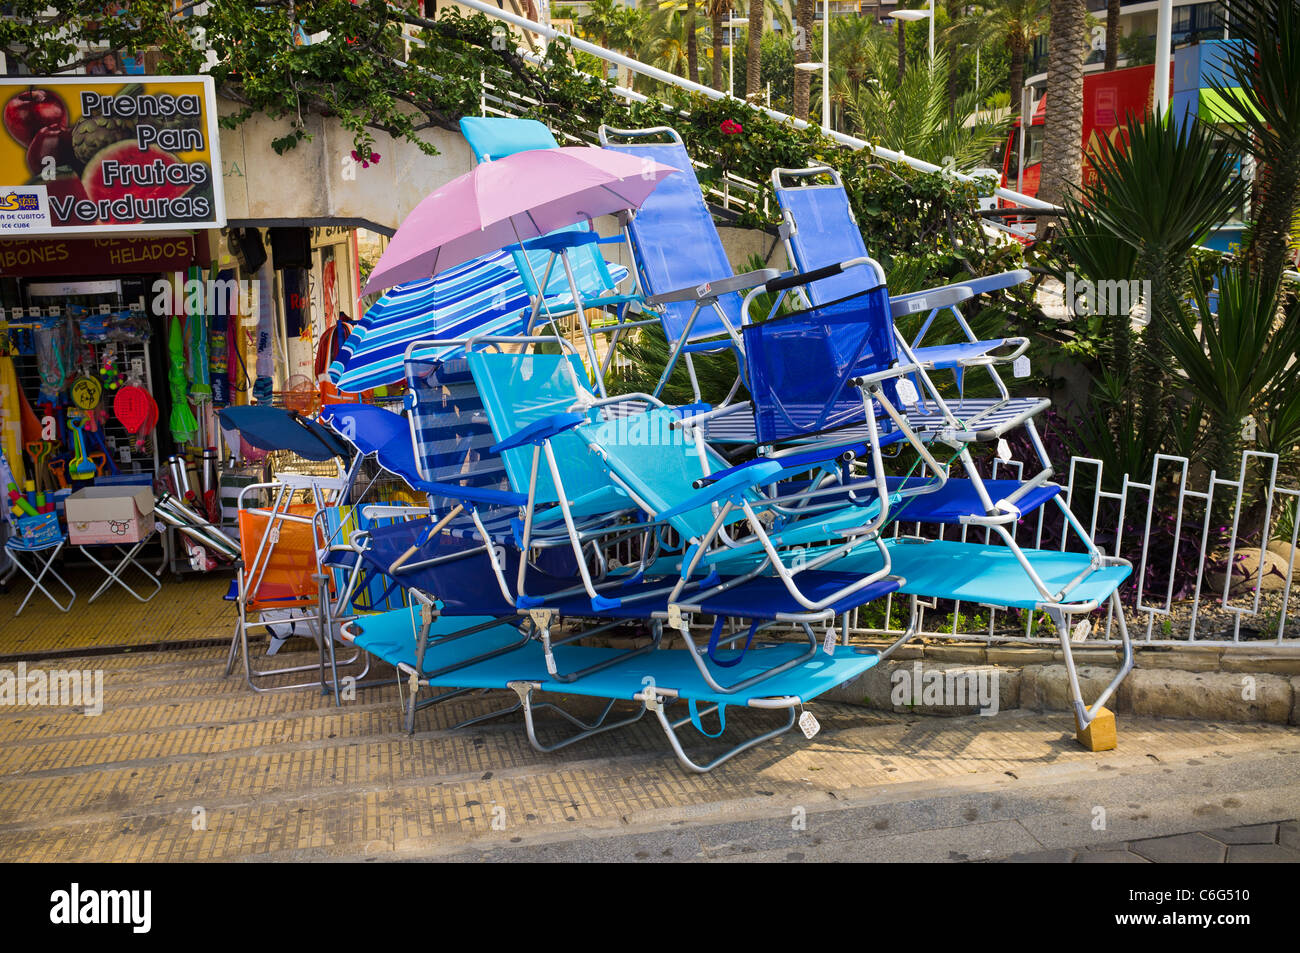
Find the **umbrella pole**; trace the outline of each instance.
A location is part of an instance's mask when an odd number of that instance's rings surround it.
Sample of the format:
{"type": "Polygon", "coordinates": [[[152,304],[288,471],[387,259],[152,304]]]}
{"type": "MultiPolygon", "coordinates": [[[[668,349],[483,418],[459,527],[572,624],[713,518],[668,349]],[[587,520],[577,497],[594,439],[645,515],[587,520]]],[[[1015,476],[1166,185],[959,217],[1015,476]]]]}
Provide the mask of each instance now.
{"type": "Polygon", "coordinates": [[[597,358],[591,333],[586,318],[582,300],[566,249],[561,249],[559,253],[573,298],[575,313],[583,333],[590,362],[590,371],[599,394],[603,399],[606,395],[603,376],[600,372],[600,364],[597,358]]]}
{"type": "MultiPolygon", "coordinates": [[[[535,318],[539,310],[544,306],[546,284],[539,285],[532,263],[522,239],[519,235],[513,216],[510,222],[520,248],[523,259],[534,284],[539,290],[537,302],[533,309],[535,318]]],[[[546,307],[545,314],[557,338],[563,339],[563,335],[555,320],[550,308],[546,307]]],[[[553,251],[548,264],[546,281],[548,281],[555,253],[553,251]]],[[[530,319],[526,332],[531,335],[533,328],[534,320],[530,319]]]]}

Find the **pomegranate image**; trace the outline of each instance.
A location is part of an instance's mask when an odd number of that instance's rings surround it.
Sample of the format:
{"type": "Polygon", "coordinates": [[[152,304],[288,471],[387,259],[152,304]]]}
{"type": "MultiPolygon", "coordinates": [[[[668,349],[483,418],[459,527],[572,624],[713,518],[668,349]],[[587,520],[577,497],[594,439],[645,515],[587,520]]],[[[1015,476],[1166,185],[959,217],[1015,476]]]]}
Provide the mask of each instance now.
{"type": "Polygon", "coordinates": [[[68,112],[63,100],[51,90],[33,88],[13,95],[5,106],[3,114],[4,126],[11,136],[25,147],[30,145],[37,133],[49,126],[67,126],[68,112]]]}
{"type": "Polygon", "coordinates": [[[55,166],[73,166],[77,164],[73,148],[71,129],[66,126],[50,125],[39,130],[32,139],[27,149],[27,166],[32,175],[40,175],[44,170],[47,159],[53,158],[55,166]]]}

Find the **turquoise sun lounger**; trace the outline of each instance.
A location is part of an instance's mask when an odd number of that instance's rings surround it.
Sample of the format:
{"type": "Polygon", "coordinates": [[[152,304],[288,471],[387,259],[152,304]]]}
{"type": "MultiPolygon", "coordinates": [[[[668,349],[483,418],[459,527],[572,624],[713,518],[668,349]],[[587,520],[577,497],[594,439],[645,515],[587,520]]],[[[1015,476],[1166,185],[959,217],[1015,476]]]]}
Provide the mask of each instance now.
{"type": "MultiPolygon", "coordinates": [[[[448,688],[442,699],[480,690],[511,690],[518,696],[518,705],[477,718],[474,722],[522,709],[528,738],[537,750],[553,751],[583,739],[638,721],[646,711],[653,711],[680,763],[689,770],[703,774],[757,744],[790,730],[804,704],[875,666],[879,657],[874,651],[842,650],[834,656],[822,654],[792,667],[782,667],[803,652],[800,645],[755,646],[736,666],[741,679],[759,679],[739,692],[719,692],[703,678],[688,651],[661,649],[647,655],[630,657],[616,649],[573,645],[560,645],[553,649],[563,669],[590,669],[592,673],[576,681],[558,681],[550,674],[543,647],[534,641],[512,650],[510,634],[493,630],[484,639],[505,649],[493,658],[463,664],[468,648],[463,644],[435,644],[425,653],[420,670],[448,688]],[[782,724],[734,744],[707,760],[692,758],[684,749],[679,731],[690,724],[708,738],[719,738],[726,730],[726,709],[731,706],[786,713],[782,724]],[[583,696],[607,702],[595,723],[585,723],[551,704],[534,700],[539,692],[583,696]],[[539,740],[534,712],[545,709],[557,711],[580,731],[549,744],[539,740]],[[615,703],[636,704],[634,713],[612,722],[608,718],[615,703]],[[668,708],[684,700],[688,711],[680,717],[669,717],[668,708]],[[717,715],[717,731],[707,730],[702,719],[717,715]]],[[[415,642],[408,613],[399,611],[350,622],[344,631],[357,646],[394,663],[407,675],[416,671],[415,642]]]]}

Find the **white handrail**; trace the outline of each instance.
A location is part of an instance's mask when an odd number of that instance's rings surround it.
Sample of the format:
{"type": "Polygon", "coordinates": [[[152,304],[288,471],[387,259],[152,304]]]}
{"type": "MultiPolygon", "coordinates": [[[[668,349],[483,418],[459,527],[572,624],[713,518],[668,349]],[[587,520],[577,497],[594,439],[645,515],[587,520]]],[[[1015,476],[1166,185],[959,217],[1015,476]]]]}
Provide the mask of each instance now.
{"type": "MultiPolygon", "coordinates": [[[[479,0],[456,0],[458,5],[470,8],[551,40],[563,37],[576,49],[667,84],[717,100],[732,98],[728,94],[686,79],[504,10],[479,0]]],[[[823,135],[854,150],[865,149],[883,160],[904,164],[916,170],[929,173],[944,172],[961,181],[975,182],[975,177],[938,166],[910,156],[874,145],[867,141],[833,130],[822,128],[823,135]]],[[[1024,194],[997,186],[992,194],[1026,208],[1052,210],[1055,206],[1024,194]]],[[[772,109],[745,102],[746,107],[762,113],[779,122],[790,122],[796,129],[819,128],[815,125],[772,109]]]]}

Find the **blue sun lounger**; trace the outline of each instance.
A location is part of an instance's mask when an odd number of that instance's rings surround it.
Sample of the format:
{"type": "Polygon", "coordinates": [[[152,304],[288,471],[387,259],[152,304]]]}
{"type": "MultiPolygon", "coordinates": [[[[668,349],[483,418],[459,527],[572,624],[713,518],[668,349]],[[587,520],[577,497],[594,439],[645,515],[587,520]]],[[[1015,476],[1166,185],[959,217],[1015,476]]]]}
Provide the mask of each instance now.
{"type": "MultiPolygon", "coordinates": [[[[425,678],[448,689],[438,697],[443,700],[480,690],[506,690],[515,692],[519,702],[506,711],[523,710],[528,741],[539,751],[552,751],[600,733],[637,722],[647,710],[654,712],[679,762],[690,771],[705,773],[740,753],[791,729],[802,706],[834,687],[862,674],[876,664],[880,657],[872,651],[843,651],[833,657],[822,654],[797,664],[789,664],[803,653],[800,645],[770,645],[753,648],[737,665],[737,674],[751,685],[739,691],[719,692],[704,679],[686,651],[661,649],[647,655],[630,656],[616,649],[575,645],[559,645],[553,650],[564,670],[586,670],[591,673],[576,681],[560,681],[550,674],[546,653],[537,642],[514,648],[509,633],[493,629],[480,634],[472,650],[464,643],[442,641],[419,661],[415,656],[412,626],[418,624],[408,612],[395,612],[351,622],[347,631],[354,644],[380,657],[395,659],[404,673],[423,672],[425,678]],[[684,749],[679,731],[690,724],[708,738],[718,738],[727,730],[727,707],[786,712],[782,722],[713,754],[709,759],[693,758],[684,749]],[[589,697],[606,703],[595,719],[586,723],[556,705],[533,699],[540,692],[589,697]],[[536,712],[551,709],[579,730],[557,741],[544,742],[537,736],[536,712]],[[629,714],[611,722],[609,717],[618,702],[635,706],[629,714]],[[466,660],[486,643],[496,652],[490,659],[466,660]],[[686,714],[670,718],[669,708],[685,700],[686,714]],[[716,715],[717,731],[706,729],[703,719],[716,715]]],[[[475,723],[507,712],[495,711],[462,724],[475,723]]]]}

